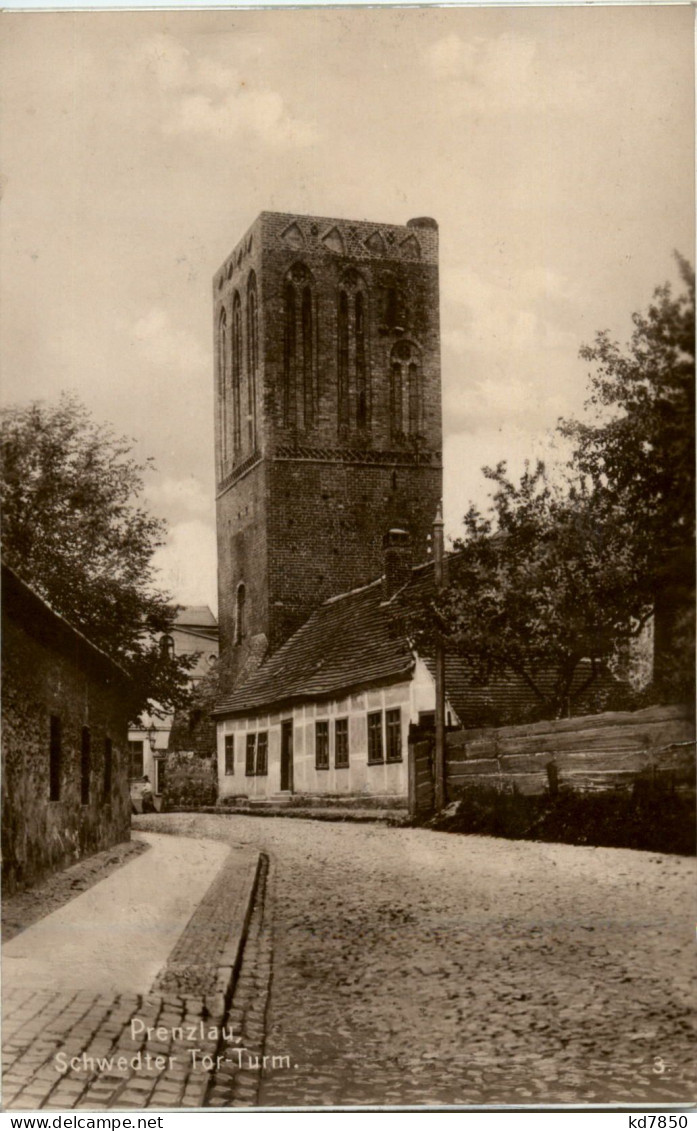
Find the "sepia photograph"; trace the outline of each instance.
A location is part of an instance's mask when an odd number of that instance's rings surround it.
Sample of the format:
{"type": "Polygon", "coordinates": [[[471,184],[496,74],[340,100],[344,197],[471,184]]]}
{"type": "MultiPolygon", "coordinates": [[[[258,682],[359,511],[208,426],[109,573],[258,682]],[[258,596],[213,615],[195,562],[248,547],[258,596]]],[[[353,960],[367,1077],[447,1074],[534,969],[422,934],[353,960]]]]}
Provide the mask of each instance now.
{"type": "Polygon", "coordinates": [[[6,10],[0,16],[0,281],[2,581],[2,1111],[13,1115],[69,1113],[143,1118],[120,1126],[167,1127],[167,1118],[264,1111],[659,1112],[683,1129],[697,1100],[695,726],[695,137],[694,8],[688,4],[6,10]]]}

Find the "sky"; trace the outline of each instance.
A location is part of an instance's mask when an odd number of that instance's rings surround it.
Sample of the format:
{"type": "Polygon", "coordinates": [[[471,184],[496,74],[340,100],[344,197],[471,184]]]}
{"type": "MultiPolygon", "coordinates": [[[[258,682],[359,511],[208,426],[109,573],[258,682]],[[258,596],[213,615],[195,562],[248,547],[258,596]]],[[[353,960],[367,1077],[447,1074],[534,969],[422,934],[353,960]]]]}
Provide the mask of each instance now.
{"type": "Polygon", "coordinates": [[[146,484],[146,505],[169,522],[169,539],[156,558],[161,582],[179,602],[217,605],[213,449],[212,276],[260,210],[275,210],[403,224],[413,216],[432,215],[439,223],[446,531],[456,536],[470,500],[485,506],[489,488],[480,468],[505,459],[516,474],[526,458],[555,458],[550,436],[558,417],[582,413],[589,370],[578,349],[604,327],[623,342],[630,336],[632,311],[645,308],[656,284],[678,278],[672,250],[694,257],[694,139],[693,14],[687,4],[603,7],[331,8],[243,10],[3,13],[0,52],[2,215],[0,222],[0,357],[3,402],[55,401],[63,389],[75,391],[97,418],[132,438],[137,455],[155,457],[146,484]]]}

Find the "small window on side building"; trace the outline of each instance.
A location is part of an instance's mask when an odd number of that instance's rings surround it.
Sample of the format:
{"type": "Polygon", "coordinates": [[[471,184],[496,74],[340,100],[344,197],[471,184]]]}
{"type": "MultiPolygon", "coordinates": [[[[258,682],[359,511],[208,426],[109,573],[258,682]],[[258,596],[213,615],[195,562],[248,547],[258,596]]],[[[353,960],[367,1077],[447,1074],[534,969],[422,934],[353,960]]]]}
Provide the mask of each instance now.
{"type": "Polygon", "coordinates": [[[316,765],[316,769],[329,769],[329,724],[327,720],[316,721],[315,728],[315,743],[316,765]]]}
{"type": "Polygon", "coordinates": [[[104,740],[103,794],[105,803],[111,799],[112,785],[113,755],[113,750],[112,739],[107,736],[104,740]]]}
{"type": "Polygon", "coordinates": [[[255,770],[256,736],[256,734],[247,734],[246,739],[246,761],[245,770],[246,776],[255,776],[255,770]]]}
{"type": "Polygon", "coordinates": [[[384,760],[383,749],[382,726],[382,712],[379,711],[368,714],[368,764],[382,763],[384,760]]]}
{"type": "Polygon", "coordinates": [[[386,737],[387,741],[386,760],[389,762],[397,762],[402,760],[401,714],[401,710],[398,708],[386,711],[386,737]]]}
{"type": "Polygon", "coordinates": [[[348,718],[335,719],[335,768],[345,768],[349,766],[349,741],[348,718]]]}
{"type": "Polygon", "coordinates": [[[268,732],[264,731],[258,734],[257,740],[256,763],[256,774],[262,776],[266,775],[268,771],[268,732]]]}
{"type": "Polygon", "coordinates": [[[81,738],[81,805],[88,805],[90,797],[91,759],[91,735],[88,727],[83,727],[81,738]]]}
{"type": "Polygon", "coordinates": [[[227,734],[225,737],[225,775],[234,775],[235,749],[235,738],[234,734],[227,734]]]}
{"type": "Polygon", "coordinates": [[[50,721],[49,766],[49,800],[54,801],[60,800],[62,768],[62,730],[60,717],[52,715],[50,721]]]}

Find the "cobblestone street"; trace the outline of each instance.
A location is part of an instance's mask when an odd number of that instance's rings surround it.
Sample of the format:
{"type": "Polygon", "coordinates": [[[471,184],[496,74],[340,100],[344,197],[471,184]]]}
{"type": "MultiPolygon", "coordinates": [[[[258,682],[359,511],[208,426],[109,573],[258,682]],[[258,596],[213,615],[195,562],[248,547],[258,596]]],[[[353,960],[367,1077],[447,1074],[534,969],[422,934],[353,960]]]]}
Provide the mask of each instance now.
{"type": "MultiPolygon", "coordinates": [[[[430,831],[278,819],[179,814],[137,820],[138,827],[214,838],[267,851],[271,864],[261,953],[272,952],[271,988],[265,1023],[264,1064],[258,1102],[264,1105],[478,1103],[635,1103],[692,1101],[695,1097],[693,960],[695,908],[695,861],[679,856],[435,834],[430,831]]],[[[209,1104],[252,1102],[257,1088],[252,1072],[234,1097],[224,1079],[215,1083],[209,1104]]],[[[262,1033],[264,972],[243,988],[244,1002],[232,1001],[237,1011],[259,992],[253,1034],[262,1033]]]]}

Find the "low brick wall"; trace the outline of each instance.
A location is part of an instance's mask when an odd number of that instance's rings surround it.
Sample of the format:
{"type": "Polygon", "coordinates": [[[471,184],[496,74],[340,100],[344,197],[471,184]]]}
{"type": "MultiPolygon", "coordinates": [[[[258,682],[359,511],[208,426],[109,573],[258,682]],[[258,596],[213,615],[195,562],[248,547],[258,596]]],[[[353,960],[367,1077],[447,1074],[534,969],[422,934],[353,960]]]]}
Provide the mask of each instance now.
{"type": "Polygon", "coordinates": [[[447,734],[447,782],[449,799],[456,799],[474,785],[534,795],[556,786],[584,793],[632,787],[637,779],[647,777],[684,792],[695,791],[695,730],[693,713],[688,706],[659,706],[635,712],[618,712],[518,726],[456,731],[447,734]]]}

